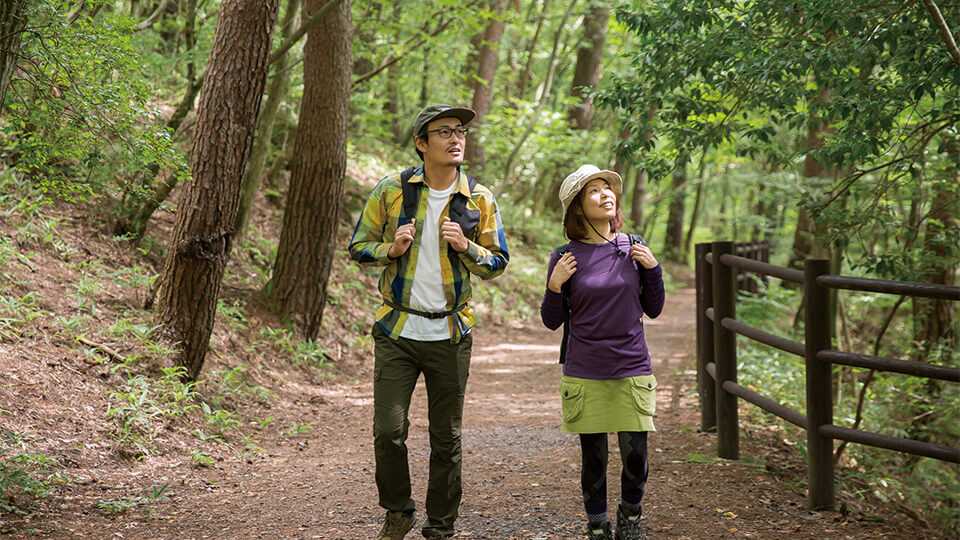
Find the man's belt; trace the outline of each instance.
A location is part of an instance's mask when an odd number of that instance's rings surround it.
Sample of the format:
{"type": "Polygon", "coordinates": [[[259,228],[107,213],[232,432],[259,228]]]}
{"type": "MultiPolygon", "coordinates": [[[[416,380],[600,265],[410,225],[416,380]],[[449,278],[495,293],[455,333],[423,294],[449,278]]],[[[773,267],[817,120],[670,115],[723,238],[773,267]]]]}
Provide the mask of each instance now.
{"type": "Polygon", "coordinates": [[[422,317],[429,319],[442,319],[453,315],[463,310],[467,305],[466,303],[462,304],[451,310],[439,312],[429,312],[417,310],[409,307],[400,305],[384,298],[384,303],[390,307],[397,310],[422,317]]]}

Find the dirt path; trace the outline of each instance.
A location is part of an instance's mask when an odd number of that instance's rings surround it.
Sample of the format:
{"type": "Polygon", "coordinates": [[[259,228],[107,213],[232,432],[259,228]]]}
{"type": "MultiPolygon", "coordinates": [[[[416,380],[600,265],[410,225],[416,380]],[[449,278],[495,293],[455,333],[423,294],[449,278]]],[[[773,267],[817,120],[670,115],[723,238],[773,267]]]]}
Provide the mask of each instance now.
{"type": "MultiPolygon", "coordinates": [[[[183,462],[169,464],[170,499],[143,511],[113,518],[94,511],[60,516],[49,537],[142,538],[263,538],[372,539],[382,519],[373,480],[372,421],[372,386],[367,383],[285,389],[302,393],[301,412],[315,428],[305,436],[280,441],[261,460],[224,462],[201,473],[186,471],[183,462]]],[[[559,432],[557,335],[536,327],[509,330],[480,327],[477,332],[465,413],[464,442],[464,499],[456,537],[476,539],[563,539],[580,537],[582,509],[579,492],[579,450],[576,438],[559,432]]],[[[651,473],[645,504],[648,526],[654,538],[810,538],[918,538],[922,536],[883,522],[832,513],[805,512],[801,488],[765,471],[761,456],[773,453],[763,440],[744,435],[741,462],[716,462],[714,435],[698,434],[693,365],[693,291],[686,288],[670,295],[664,315],[646,324],[660,382],[658,428],[650,443],[651,473]]],[[[409,444],[415,499],[423,505],[428,452],[425,392],[421,383],[414,396],[409,444]]],[[[619,463],[615,450],[610,458],[610,501],[619,497],[619,463]]]]}

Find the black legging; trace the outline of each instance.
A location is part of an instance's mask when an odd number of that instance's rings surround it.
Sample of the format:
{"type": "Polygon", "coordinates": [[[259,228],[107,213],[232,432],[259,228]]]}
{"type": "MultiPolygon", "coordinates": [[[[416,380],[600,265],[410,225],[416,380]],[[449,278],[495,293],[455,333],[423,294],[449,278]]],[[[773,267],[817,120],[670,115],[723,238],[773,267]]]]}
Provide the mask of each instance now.
{"type": "MultiPolygon", "coordinates": [[[[601,515],[607,512],[606,476],[608,459],[608,438],[606,432],[597,434],[580,434],[582,457],[581,482],[585,509],[588,515],[601,515]]],[[[621,458],[623,466],[621,476],[621,499],[626,503],[637,505],[641,504],[648,475],[647,446],[647,432],[618,432],[618,439],[621,458]]]]}

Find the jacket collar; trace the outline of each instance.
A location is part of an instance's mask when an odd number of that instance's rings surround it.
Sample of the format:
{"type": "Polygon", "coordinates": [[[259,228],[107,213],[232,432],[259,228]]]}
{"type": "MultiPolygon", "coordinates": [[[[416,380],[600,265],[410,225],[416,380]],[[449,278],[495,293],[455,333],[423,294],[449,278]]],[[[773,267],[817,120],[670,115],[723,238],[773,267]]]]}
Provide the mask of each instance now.
{"type": "MultiPolygon", "coordinates": [[[[456,181],[457,185],[456,192],[463,195],[469,199],[471,196],[471,189],[470,191],[468,176],[461,171],[463,170],[458,170],[458,176],[456,181]]],[[[422,165],[417,167],[414,175],[409,178],[408,182],[413,183],[423,183],[425,186],[424,177],[425,177],[424,168],[422,165]]]]}

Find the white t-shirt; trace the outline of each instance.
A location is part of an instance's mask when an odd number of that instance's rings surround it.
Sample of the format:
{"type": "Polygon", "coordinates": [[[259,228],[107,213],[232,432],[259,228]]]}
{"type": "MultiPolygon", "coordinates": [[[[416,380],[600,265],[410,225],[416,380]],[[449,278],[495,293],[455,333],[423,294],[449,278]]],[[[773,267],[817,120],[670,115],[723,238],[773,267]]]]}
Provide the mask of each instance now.
{"type": "MultiPolygon", "coordinates": [[[[428,188],[428,205],[422,231],[413,283],[411,287],[410,307],[421,311],[439,312],[447,309],[440,264],[440,217],[443,210],[447,205],[451,195],[460,184],[457,178],[448,189],[440,191],[428,188]]],[[[447,318],[431,319],[409,314],[400,335],[404,338],[421,341],[437,341],[451,339],[447,318]]]]}

